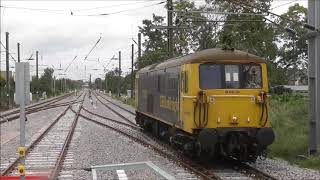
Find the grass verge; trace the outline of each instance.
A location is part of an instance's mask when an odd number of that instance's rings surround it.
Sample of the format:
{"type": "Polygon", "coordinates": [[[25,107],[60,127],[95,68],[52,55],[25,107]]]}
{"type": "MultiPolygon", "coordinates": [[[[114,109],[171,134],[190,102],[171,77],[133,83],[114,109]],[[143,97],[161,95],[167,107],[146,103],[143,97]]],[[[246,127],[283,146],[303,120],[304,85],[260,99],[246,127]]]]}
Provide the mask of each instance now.
{"type": "Polygon", "coordinates": [[[270,116],[271,124],[275,132],[276,137],[275,141],[269,148],[270,152],[269,153],[270,156],[284,159],[290,162],[306,168],[320,169],[320,156],[308,156],[308,135],[309,131],[308,106],[308,101],[304,97],[296,95],[282,95],[280,96],[272,96],[270,100],[270,110],[269,114],[270,116]]]}

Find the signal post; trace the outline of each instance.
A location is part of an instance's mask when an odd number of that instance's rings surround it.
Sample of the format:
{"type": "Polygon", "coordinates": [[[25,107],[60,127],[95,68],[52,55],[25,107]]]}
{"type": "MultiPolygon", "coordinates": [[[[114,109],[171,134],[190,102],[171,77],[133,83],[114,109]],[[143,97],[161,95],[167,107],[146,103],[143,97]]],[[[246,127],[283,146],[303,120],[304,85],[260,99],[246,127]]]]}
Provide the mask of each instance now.
{"type": "Polygon", "coordinates": [[[15,64],[16,70],[16,93],[17,97],[16,100],[16,104],[20,104],[20,148],[19,146],[18,151],[20,158],[20,163],[18,166],[18,171],[20,176],[20,180],[24,180],[26,172],[25,167],[25,158],[26,152],[25,141],[26,143],[25,136],[25,122],[26,118],[25,111],[25,105],[29,104],[30,102],[30,78],[29,63],[23,62],[19,62],[15,64]]]}

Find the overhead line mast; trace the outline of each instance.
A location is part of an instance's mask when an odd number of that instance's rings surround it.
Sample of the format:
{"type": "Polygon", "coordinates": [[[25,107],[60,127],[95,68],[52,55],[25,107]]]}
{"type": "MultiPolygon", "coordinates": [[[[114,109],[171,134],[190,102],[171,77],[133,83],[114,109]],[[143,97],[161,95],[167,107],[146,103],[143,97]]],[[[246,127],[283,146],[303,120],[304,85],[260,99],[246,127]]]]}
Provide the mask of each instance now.
{"type": "Polygon", "coordinates": [[[120,90],[121,82],[120,83],[121,79],[121,51],[119,51],[119,66],[118,81],[118,85],[117,89],[118,93],[117,91],[118,97],[120,97],[120,92],[121,94],[120,90]]]}
{"type": "Polygon", "coordinates": [[[9,32],[6,32],[6,80],[7,96],[8,99],[7,103],[9,109],[10,107],[10,81],[9,66],[9,32]]]}
{"type": "MultiPolygon", "coordinates": [[[[309,137],[309,150],[310,154],[319,153],[320,149],[320,49],[320,33],[318,28],[315,34],[309,38],[308,47],[309,67],[308,65],[309,93],[309,100],[310,98],[309,105],[310,110],[309,117],[310,128],[309,137]]],[[[320,1],[316,0],[308,0],[308,26],[319,28],[320,26],[320,1]]],[[[312,32],[308,33],[311,34],[312,32]]]]}
{"type": "MultiPolygon", "coordinates": [[[[168,34],[168,43],[167,41],[168,45],[167,47],[168,53],[168,57],[171,58],[172,58],[174,54],[173,53],[173,47],[174,49],[173,40],[173,29],[171,28],[167,28],[168,34]]],[[[168,27],[172,27],[173,23],[173,18],[172,14],[173,8],[172,0],[167,0],[167,21],[168,27]]]]}

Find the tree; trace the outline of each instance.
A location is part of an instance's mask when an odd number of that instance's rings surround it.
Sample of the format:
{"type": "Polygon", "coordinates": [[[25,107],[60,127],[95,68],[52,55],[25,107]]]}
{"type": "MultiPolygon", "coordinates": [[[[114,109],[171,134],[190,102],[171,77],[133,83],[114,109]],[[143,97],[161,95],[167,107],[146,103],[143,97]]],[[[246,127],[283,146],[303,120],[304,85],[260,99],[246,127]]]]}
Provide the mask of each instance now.
{"type": "Polygon", "coordinates": [[[110,70],[107,74],[106,72],[105,78],[107,82],[107,92],[110,91],[113,93],[116,93],[117,91],[118,83],[119,81],[121,86],[122,78],[121,76],[119,80],[118,72],[119,72],[117,68],[115,70],[111,71],[110,70]]]}
{"type": "Polygon", "coordinates": [[[6,83],[5,79],[0,75],[0,87],[4,87],[6,83]]]}
{"type": "MultiPolygon", "coordinates": [[[[306,22],[306,16],[307,10],[303,7],[296,4],[289,8],[288,12],[284,13],[281,18],[267,17],[265,15],[270,9],[272,0],[234,0],[230,1],[218,0],[206,0],[205,6],[196,7],[194,3],[188,0],[178,0],[174,2],[173,26],[178,28],[174,28],[174,53],[176,56],[185,55],[192,52],[209,48],[218,47],[225,49],[236,49],[248,52],[264,58],[267,60],[268,73],[270,84],[284,84],[291,80],[292,73],[305,79],[307,63],[307,47],[306,40],[300,39],[301,35],[306,33],[306,30],[301,27],[301,23],[306,22]],[[297,32],[294,36],[285,31],[285,28],[291,28],[297,32]],[[203,11],[228,12],[215,14],[203,13],[203,11]],[[273,19],[274,23],[267,18],[273,19]]],[[[166,29],[157,30],[150,27],[155,26],[165,26],[164,17],[153,15],[153,20],[143,20],[143,26],[139,28],[145,39],[143,45],[145,50],[139,61],[142,67],[152,64],[159,63],[167,59],[167,38],[166,29]]]]}
{"type": "Polygon", "coordinates": [[[271,0],[260,1],[256,0],[249,0],[238,2],[240,1],[235,1],[235,3],[230,3],[230,1],[214,0],[209,2],[210,4],[221,12],[230,12],[230,14],[220,15],[220,20],[225,21],[222,25],[222,29],[218,32],[219,36],[219,46],[223,48],[233,48],[245,51],[265,58],[269,61],[274,61],[276,57],[277,51],[277,47],[275,43],[275,32],[274,28],[272,24],[266,22],[263,16],[252,15],[255,13],[261,15],[261,11],[265,11],[269,10],[270,6],[271,0]],[[256,8],[252,8],[245,5],[249,4],[256,8]],[[246,3],[244,5],[241,3],[246,3]]]}
{"type": "Polygon", "coordinates": [[[102,89],[102,82],[101,78],[96,78],[94,82],[94,88],[97,89],[102,89]]]}
{"type": "Polygon", "coordinates": [[[154,63],[157,62],[167,59],[166,45],[166,41],[167,37],[165,33],[162,30],[154,29],[153,26],[164,26],[164,17],[158,16],[157,17],[154,13],[153,15],[153,19],[151,20],[146,20],[148,19],[143,20],[143,26],[139,27],[140,31],[144,37],[146,39],[145,40],[142,45],[143,45],[145,50],[141,58],[138,60],[139,66],[137,66],[141,68],[154,63]]]}
{"type": "Polygon", "coordinates": [[[205,6],[201,7],[196,7],[194,2],[187,0],[180,0],[175,2],[175,7],[176,13],[174,13],[174,22],[175,27],[177,27],[174,39],[175,39],[175,51],[176,55],[184,55],[188,54],[193,51],[196,51],[216,47],[218,39],[217,38],[217,34],[218,26],[217,22],[211,22],[210,19],[211,15],[200,13],[202,11],[210,11],[211,9],[205,6]]]}
{"type": "Polygon", "coordinates": [[[6,91],[5,87],[6,83],[5,79],[0,75],[0,100],[1,98],[0,105],[0,109],[4,106],[6,105],[6,99],[5,101],[6,97],[6,91]]]}
{"type": "Polygon", "coordinates": [[[39,80],[39,93],[46,92],[47,95],[52,95],[52,86],[53,74],[54,70],[51,68],[47,68],[45,69],[43,74],[39,80]]]}
{"type": "Polygon", "coordinates": [[[306,39],[303,39],[302,36],[307,33],[307,30],[301,26],[301,23],[307,23],[307,9],[302,6],[295,4],[289,8],[287,12],[281,15],[281,17],[276,20],[280,27],[284,27],[288,29],[286,31],[282,29],[278,29],[277,34],[277,40],[280,47],[279,48],[278,57],[277,61],[278,65],[284,68],[288,77],[292,81],[296,81],[298,76],[303,79],[305,79],[307,75],[308,57],[308,48],[306,39]]]}

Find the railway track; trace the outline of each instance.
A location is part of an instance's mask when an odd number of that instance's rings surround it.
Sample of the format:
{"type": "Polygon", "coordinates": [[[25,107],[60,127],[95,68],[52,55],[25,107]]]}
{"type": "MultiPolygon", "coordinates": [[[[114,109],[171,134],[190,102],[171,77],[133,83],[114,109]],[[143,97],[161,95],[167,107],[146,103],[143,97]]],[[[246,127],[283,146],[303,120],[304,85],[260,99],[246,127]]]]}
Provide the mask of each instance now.
{"type": "Polygon", "coordinates": [[[135,116],[136,115],[135,112],[133,112],[125,108],[124,108],[117,104],[109,100],[102,95],[103,94],[98,93],[99,96],[110,103],[125,111],[129,113],[130,114],[135,116]]]}
{"type": "MultiPolygon", "coordinates": [[[[239,176],[245,177],[253,179],[260,179],[275,180],[276,178],[245,163],[236,160],[231,158],[223,162],[228,164],[226,165],[229,167],[218,172],[214,169],[212,165],[204,165],[196,162],[192,160],[180,153],[178,157],[174,156],[168,153],[163,151],[162,149],[142,140],[131,135],[127,132],[125,132],[119,128],[115,127],[111,127],[111,126],[105,123],[100,122],[93,119],[80,114],[80,116],[84,118],[101,126],[111,129],[120,133],[126,136],[143,145],[150,147],[157,152],[162,155],[177,162],[194,173],[200,176],[205,179],[213,179],[236,178],[240,178],[239,176]],[[226,172],[232,175],[225,176],[226,172]],[[221,175],[215,175],[219,173],[221,175]],[[220,177],[223,176],[223,178],[220,177]]],[[[122,107],[119,105],[107,99],[100,95],[104,99],[110,103],[125,111],[131,113],[129,114],[136,115],[133,113],[127,109],[122,107]]],[[[83,108],[82,109],[88,113],[107,120],[111,120],[110,119],[89,111],[83,108]]],[[[168,145],[158,141],[159,140],[152,138],[156,141],[162,145],[167,149],[172,149],[172,147],[168,145]]],[[[118,115],[122,118],[126,118],[120,112],[113,110],[118,115]]],[[[103,104],[98,98],[96,94],[95,97],[103,104]]],[[[112,121],[118,121],[113,119],[112,119],[112,121]]],[[[110,105],[108,109],[111,109],[110,105]]]]}
{"type": "MultiPolygon", "coordinates": [[[[99,121],[96,120],[85,115],[83,115],[80,111],[80,117],[96,124],[103,127],[110,129],[123,135],[144,146],[149,148],[153,150],[159,154],[178,163],[189,170],[195,174],[200,176],[205,179],[220,179],[220,178],[211,173],[200,171],[188,162],[184,161],[170,153],[166,152],[166,150],[157,146],[146,141],[141,138],[137,137],[131,133],[118,126],[110,125],[106,123],[99,121]]],[[[90,114],[92,114],[98,117],[100,117],[100,115],[91,112],[90,114]]],[[[133,127],[129,125],[124,123],[121,125],[126,125],[131,128],[133,127]]]]}
{"type": "MultiPolygon", "coordinates": [[[[78,119],[82,104],[76,105],[79,107],[75,115],[71,110],[73,104],[67,107],[44,131],[37,133],[39,134],[35,140],[31,142],[29,146],[27,146],[25,163],[28,175],[40,175],[49,176],[49,179],[57,179],[60,171],[74,132],[78,119]],[[73,118],[72,122],[69,120],[73,118]]],[[[13,175],[18,175],[17,166],[21,160],[21,157],[17,157],[14,161],[7,166],[1,173],[2,176],[13,175]]],[[[72,102],[76,103],[76,99],[72,102]]],[[[84,100],[85,95],[84,93],[83,98],[84,100]]]]}
{"type": "MultiPolygon", "coordinates": [[[[72,93],[69,93],[67,94],[53,98],[49,100],[34,104],[32,104],[26,107],[26,110],[38,107],[43,107],[43,106],[52,104],[68,97],[72,95],[72,93]]],[[[19,109],[15,109],[17,110],[10,111],[6,113],[1,113],[1,114],[0,118],[14,114],[19,113],[20,111],[19,109]]]]}
{"type": "MultiPolygon", "coordinates": [[[[55,104],[55,103],[64,99],[70,96],[71,94],[66,95],[68,96],[64,96],[57,98],[59,99],[54,99],[54,101],[46,102],[41,103],[41,107],[40,104],[35,104],[37,105],[27,107],[26,109],[26,113],[27,115],[41,111],[50,109],[65,106],[67,106],[76,102],[71,101],[62,103],[59,103],[55,104]]],[[[3,116],[0,116],[0,124],[2,124],[19,118],[20,117],[19,113],[20,111],[18,110],[17,110],[4,114],[1,115],[3,116]]],[[[77,98],[76,100],[80,98],[82,94],[80,94],[77,98]]],[[[78,100],[77,102],[79,102],[78,100]]]]}
{"type": "MultiPolygon", "coordinates": [[[[99,102],[107,108],[117,115],[125,121],[132,125],[137,126],[136,123],[133,122],[118,111],[113,108],[111,108],[113,107],[104,102],[100,99],[97,97],[99,96],[103,98],[103,99],[105,98],[100,95],[95,93],[92,93],[99,102]]],[[[117,105],[116,106],[113,102],[106,100],[111,104],[112,104],[121,109],[123,109],[123,108],[117,105]]],[[[136,114],[131,112],[131,113],[129,114],[134,115],[136,114]]]]}

